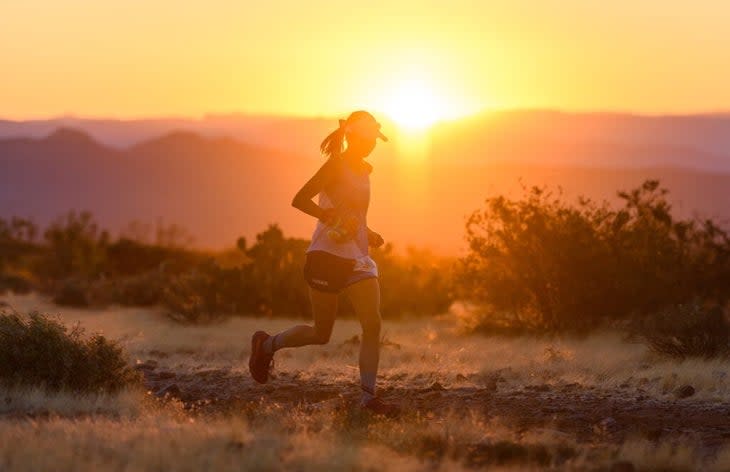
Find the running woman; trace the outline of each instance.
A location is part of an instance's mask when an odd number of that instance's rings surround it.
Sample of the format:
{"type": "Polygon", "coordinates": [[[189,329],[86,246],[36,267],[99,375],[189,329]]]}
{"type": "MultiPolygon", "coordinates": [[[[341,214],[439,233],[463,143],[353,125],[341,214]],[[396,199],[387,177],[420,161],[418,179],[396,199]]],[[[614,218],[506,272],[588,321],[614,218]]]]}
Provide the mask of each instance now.
{"type": "Polygon", "coordinates": [[[394,417],[399,411],[397,406],[386,403],[376,395],[376,379],[379,361],[381,320],[380,311],[380,292],[377,266],[369,254],[369,247],[379,248],[384,242],[381,236],[367,227],[366,220],[370,197],[369,175],[373,166],[364,160],[375,149],[377,137],[387,141],[374,117],[366,111],[355,111],[345,120],[340,120],[340,127],[328,135],[319,147],[327,160],[309,181],[298,191],[291,203],[294,207],[318,219],[311,243],[306,252],[304,275],[308,285],[313,314],[313,325],[298,325],[272,336],[263,331],[258,331],[252,335],[249,369],[252,376],[259,383],[267,383],[274,355],[278,349],[329,343],[338,307],[338,294],[342,292],[348,297],[362,326],[362,339],[359,358],[360,377],[362,393],[361,407],[374,413],[394,417]],[[319,194],[318,205],[311,199],[319,194]]]}

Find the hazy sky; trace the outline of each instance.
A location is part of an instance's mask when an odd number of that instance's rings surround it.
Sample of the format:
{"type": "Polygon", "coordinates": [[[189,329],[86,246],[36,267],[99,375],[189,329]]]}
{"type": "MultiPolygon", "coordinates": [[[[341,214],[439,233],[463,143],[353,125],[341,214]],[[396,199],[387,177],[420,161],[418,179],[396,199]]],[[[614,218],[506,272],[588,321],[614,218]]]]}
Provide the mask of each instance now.
{"type": "Polygon", "coordinates": [[[65,114],[125,117],[172,115],[200,115],[210,112],[239,112],[310,115],[330,115],[357,108],[386,109],[417,81],[423,100],[438,103],[444,114],[456,115],[491,107],[549,107],[573,110],[623,110],[650,113],[730,110],[730,2],[723,0],[584,0],[382,1],[105,0],[0,0],[0,117],[25,118],[65,114]]]}

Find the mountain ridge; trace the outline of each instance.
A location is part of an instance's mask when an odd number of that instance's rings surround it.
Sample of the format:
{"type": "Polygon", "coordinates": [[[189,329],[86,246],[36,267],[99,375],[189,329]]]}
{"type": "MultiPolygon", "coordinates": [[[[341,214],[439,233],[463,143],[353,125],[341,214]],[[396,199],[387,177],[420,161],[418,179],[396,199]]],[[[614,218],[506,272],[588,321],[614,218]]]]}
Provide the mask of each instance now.
{"type": "MultiPolygon", "coordinates": [[[[187,130],[171,132],[122,150],[99,143],[86,131],[67,130],[38,139],[0,138],[0,217],[27,216],[43,226],[71,209],[92,211],[101,225],[117,233],[134,220],[149,222],[161,220],[186,227],[201,247],[219,248],[233,246],[240,235],[250,239],[271,223],[279,223],[287,235],[309,238],[315,221],[290,206],[292,197],[324,161],[318,154],[307,155],[260,147],[234,138],[203,136],[187,130]]],[[[671,200],[678,212],[686,217],[696,213],[726,220],[730,215],[725,203],[730,200],[730,174],[670,166],[597,167],[513,161],[482,160],[478,165],[466,165],[447,158],[415,163],[393,158],[386,147],[378,147],[369,160],[376,166],[371,178],[372,197],[368,223],[398,247],[427,246],[441,253],[455,254],[462,249],[465,217],[482,206],[485,198],[495,195],[519,196],[522,186],[562,187],[568,199],[580,194],[615,203],[617,191],[634,188],[647,178],[659,178],[671,191],[671,200]]]]}

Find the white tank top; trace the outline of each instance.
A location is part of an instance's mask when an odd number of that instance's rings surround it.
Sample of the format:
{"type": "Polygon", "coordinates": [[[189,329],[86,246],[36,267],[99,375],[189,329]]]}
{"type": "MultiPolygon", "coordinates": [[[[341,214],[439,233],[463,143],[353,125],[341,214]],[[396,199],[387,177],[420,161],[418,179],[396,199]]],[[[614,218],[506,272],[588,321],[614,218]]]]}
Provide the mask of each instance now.
{"type": "Polygon", "coordinates": [[[368,257],[367,214],[370,197],[370,185],[369,174],[355,172],[346,162],[339,160],[337,168],[337,176],[319,195],[319,205],[323,208],[336,208],[346,211],[356,217],[358,223],[354,238],[341,243],[332,240],[327,234],[329,228],[319,220],[313,232],[311,243],[306,252],[323,251],[342,257],[361,261],[365,258],[372,260],[368,257]]]}

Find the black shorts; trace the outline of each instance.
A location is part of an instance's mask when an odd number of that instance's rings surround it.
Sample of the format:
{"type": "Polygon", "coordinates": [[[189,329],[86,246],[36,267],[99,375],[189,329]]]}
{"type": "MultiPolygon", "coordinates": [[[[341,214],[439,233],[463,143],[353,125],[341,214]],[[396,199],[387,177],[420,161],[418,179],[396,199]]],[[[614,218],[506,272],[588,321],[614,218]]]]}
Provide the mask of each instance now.
{"type": "Polygon", "coordinates": [[[314,251],[307,253],[304,268],[304,276],[306,281],[311,288],[325,292],[338,293],[344,288],[356,282],[369,278],[376,277],[372,273],[364,271],[354,271],[356,260],[345,258],[323,251],[314,251]]]}

